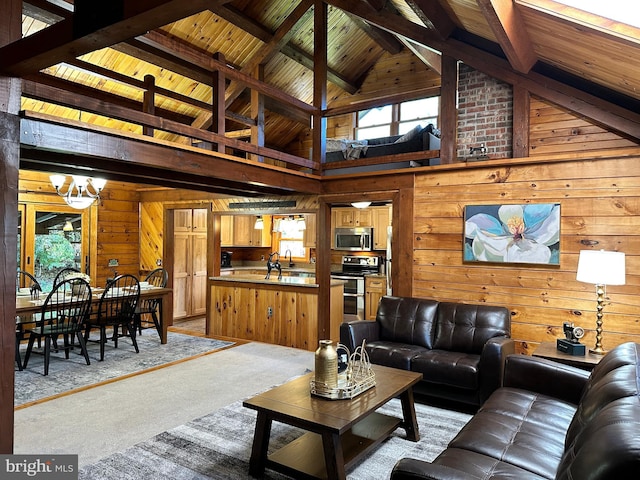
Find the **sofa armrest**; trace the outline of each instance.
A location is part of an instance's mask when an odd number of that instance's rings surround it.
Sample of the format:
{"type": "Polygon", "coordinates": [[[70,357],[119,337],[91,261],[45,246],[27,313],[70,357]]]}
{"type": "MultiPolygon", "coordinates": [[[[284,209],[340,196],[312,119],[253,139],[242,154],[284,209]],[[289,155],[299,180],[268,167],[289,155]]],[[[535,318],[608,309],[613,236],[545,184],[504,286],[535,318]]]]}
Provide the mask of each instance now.
{"type": "Polygon", "coordinates": [[[500,336],[491,338],[486,342],[481,353],[480,364],[480,369],[481,383],[479,387],[480,403],[483,403],[496,389],[500,387],[503,379],[505,361],[507,356],[515,353],[515,342],[511,338],[504,336],[500,336]]]}
{"type": "Polygon", "coordinates": [[[543,358],[517,354],[506,357],[503,386],[524,389],[557,398],[577,405],[579,401],[590,374],[588,371],[543,358]]]}
{"type": "Polygon", "coordinates": [[[421,460],[409,458],[403,458],[397,462],[392,471],[391,476],[391,480],[426,480],[430,479],[435,480],[480,480],[476,476],[442,465],[434,464],[421,460]]]}
{"type": "Polygon", "coordinates": [[[368,343],[379,339],[380,326],[377,321],[361,320],[355,320],[348,322],[343,322],[340,327],[340,342],[348,348],[351,353],[353,353],[357,347],[361,346],[364,339],[368,343]]]}

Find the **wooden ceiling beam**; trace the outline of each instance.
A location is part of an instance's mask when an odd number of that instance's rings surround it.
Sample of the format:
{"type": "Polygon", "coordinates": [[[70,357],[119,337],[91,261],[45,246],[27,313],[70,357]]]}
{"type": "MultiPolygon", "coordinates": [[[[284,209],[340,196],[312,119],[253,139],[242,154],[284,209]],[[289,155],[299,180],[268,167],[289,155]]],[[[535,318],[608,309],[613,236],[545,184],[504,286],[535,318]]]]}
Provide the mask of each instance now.
{"type": "Polygon", "coordinates": [[[129,164],[124,169],[121,162],[114,160],[109,161],[88,157],[28,148],[21,148],[20,169],[55,173],[87,175],[87,168],[95,175],[113,181],[119,181],[167,187],[203,191],[227,195],[258,197],[268,195],[281,195],[290,191],[276,188],[256,186],[214,178],[204,178],[198,175],[179,175],[175,172],[149,167],[141,167],[129,164]]]}
{"type": "Polygon", "coordinates": [[[513,0],[477,0],[477,4],[511,65],[515,70],[527,74],[538,59],[523,20],[513,0]]]}
{"type": "Polygon", "coordinates": [[[456,28],[455,23],[439,2],[431,0],[405,0],[407,4],[421,20],[427,28],[436,32],[441,39],[447,39],[456,28]]]}
{"type": "MultiPolygon", "coordinates": [[[[231,5],[227,5],[217,8],[213,13],[246,32],[266,43],[271,41],[273,34],[265,27],[244,14],[240,11],[231,5]]],[[[280,53],[290,58],[310,70],[313,70],[313,56],[289,41],[281,47],[280,53]]],[[[347,78],[333,69],[328,68],[327,75],[330,82],[351,94],[356,93],[361,85],[347,78]]]]}
{"type": "MultiPolygon", "coordinates": [[[[357,27],[363,31],[375,42],[382,48],[389,53],[393,55],[400,53],[402,49],[402,43],[392,34],[375,26],[370,24],[359,17],[346,12],[344,12],[357,27]]],[[[385,2],[378,0],[366,0],[365,4],[368,3],[373,10],[378,11],[382,10],[385,2]]]]}
{"type": "Polygon", "coordinates": [[[73,14],[73,8],[71,4],[66,4],[60,5],[54,4],[46,0],[30,0],[26,1],[23,1],[23,14],[32,18],[34,18],[48,25],[55,23],[65,18],[70,18],[73,14]],[[67,5],[66,9],[63,5],[67,5]]]}
{"type": "Polygon", "coordinates": [[[423,63],[432,70],[440,74],[442,73],[442,59],[441,54],[429,48],[415,43],[408,39],[401,37],[402,43],[423,63]]]}
{"type": "MultiPolygon", "coordinates": [[[[280,25],[272,37],[270,41],[266,43],[242,66],[241,71],[250,75],[252,74],[258,65],[266,63],[292,38],[303,25],[305,19],[310,18],[313,13],[311,7],[313,4],[313,0],[302,0],[292,12],[280,25]]],[[[246,85],[233,82],[226,90],[225,94],[227,107],[239,96],[246,87],[246,85]]]]}
{"type": "MultiPolygon", "coordinates": [[[[118,117],[117,112],[121,109],[142,112],[142,102],[133,100],[114,94],[42,73],[39,73],[25,77],[22,83],[22,94],[26,97],[78,110],[108,117],[119,118],[124,121],[128,121],[124,116],[118,117]]],[[[191,123],[192,117],[161,108],[156,108],[155,113],[156,117],[183,124],[191,123]]]]}
{"type": "Polygon", "coordinates": [[[143,173],[148,168],[154,168],[164,171],[167,179],[185,178],[189,176],[200,177],[200,181],[238,182],[247,191],[254,191],[258,188],[278,190],[283,194],[298,192],[318,195],[320,188],[319,176],[303,173],[280,167],[240,160],[227,155],[183,145],[167,144],[149,137],[115,135],[110,132],[102,132],[79,127],[69,122],[52,123],[30,118],[22,118],[20,126],[20,142],[23,150],[31,149],[75,155],[74,159],[82,159],[85,165],[91,164],[94,168],[104,168],[103,164],[116,163],[120,172],[133,168],[141,168],[143,173]]]}
{"type": "Polygon", "coordinates": [[[351,0],[326,0],[327,3],[348,13],[355,15],[380,28],[393,34],[403,36],[423,45],[430,45],[437,50],[440,50],[435,45],[441,45],[442,41],[439,34],[435,31],[410,21],[399,15],[395,15],[384,12],[377,12],[368,4],[361,2],[354,2],[351,0]]]}
{"type": "MultiPolygon", "coordinates": [[[[199,65],[207,71],[221,70],[229,80],[241,82],[248,88],[254,89],[267,96],[285,103],[304,112],[311,114],[315,111],[314,107],[270,85],[260,81],[245,73],[232,68],[226,64],[218,61],[193,48],[189,47],[182,43],[176,41],[161,33],[153,31],[142,37],[137,37],[137,40],[160,51],[164,51],[193,65],[199,65]]],[[[211,85],[212,81],[210,78],[206,84],[211,85]]]]}
{"type": "MultiPolygon", "coordinates": [[[[60,21],[34,34],[0,48],[0,72],[6,75],[20,77],[37,72],[47,67],[120,42],[167,24],[205,10],[212,0],[130,0],[122,2],[120,11],[113,12],[111,2],[95,2],[91,0],[75,0],[75,12],[72,17],[60,21]],[[104,8],[108,9],[109,15],[91,15],[104,8]]],[[[220,0],[216,3],[226,3],[220,0]]]]}

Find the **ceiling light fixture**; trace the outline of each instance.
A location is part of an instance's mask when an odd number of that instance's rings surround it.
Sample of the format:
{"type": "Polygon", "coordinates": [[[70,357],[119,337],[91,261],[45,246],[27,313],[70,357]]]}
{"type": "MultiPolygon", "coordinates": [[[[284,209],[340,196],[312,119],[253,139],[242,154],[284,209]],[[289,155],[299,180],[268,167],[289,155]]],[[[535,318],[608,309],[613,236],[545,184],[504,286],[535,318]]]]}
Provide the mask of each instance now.
{"type": "Polygon", "coordinates": [[[351,205],[356,208],[363,209],[361,208],[366,208],[370,206],[372,202],[370,201],[361,201],[357,202],[352,202],[351,205]]]}
{"type": "Polygon", "coordinates": [[[101,178],[96,178],[78,175],[72,175],[70,183],[66,191],[61,191],[66,181],[66,176],[58,174],[50,175],[50,180],[56,191],[65,201],[70,206],[76,209],[85,209],[92,205],[96,199],[100,200],[100,193],[106,184],[106,180],[101,178]]]}

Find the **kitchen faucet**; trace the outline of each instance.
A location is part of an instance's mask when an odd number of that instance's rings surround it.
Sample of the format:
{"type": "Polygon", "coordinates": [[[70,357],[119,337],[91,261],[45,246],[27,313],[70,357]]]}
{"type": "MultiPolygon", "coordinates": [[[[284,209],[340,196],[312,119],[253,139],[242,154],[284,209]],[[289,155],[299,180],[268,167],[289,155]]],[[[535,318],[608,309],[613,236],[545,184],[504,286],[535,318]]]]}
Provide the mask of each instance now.
{"type": "Polygon", "coordinates": [[[291,268],[295,265],[292,260],[292,254],[290,249],[287,249],[285,252],[285,261],[287,257],[287,253],[288,251],[289,259],[289,268],[291,268]]]}

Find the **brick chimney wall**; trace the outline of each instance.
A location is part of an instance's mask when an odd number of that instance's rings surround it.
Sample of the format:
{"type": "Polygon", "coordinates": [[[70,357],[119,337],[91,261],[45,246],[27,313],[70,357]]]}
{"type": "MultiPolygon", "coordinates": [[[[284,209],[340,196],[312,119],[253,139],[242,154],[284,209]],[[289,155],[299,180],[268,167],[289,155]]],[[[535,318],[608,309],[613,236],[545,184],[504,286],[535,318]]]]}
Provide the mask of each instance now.
{"type": "Polygon", "coordinates": [[[469,159],[474,159],[469,152],[471,147],[479,147],[484,144],[489,158],[512,158],[512,123],[513,95],[511,86],[461,63],[459,69],[458,126],[458,140],[457,155],[460,160],[469,159]]]}

